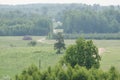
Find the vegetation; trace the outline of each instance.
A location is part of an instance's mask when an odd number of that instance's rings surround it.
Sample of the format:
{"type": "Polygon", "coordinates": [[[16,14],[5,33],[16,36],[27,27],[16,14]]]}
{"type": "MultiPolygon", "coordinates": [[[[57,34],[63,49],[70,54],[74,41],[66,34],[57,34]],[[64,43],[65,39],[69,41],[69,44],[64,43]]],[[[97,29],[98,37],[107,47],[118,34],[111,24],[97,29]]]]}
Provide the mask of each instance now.
{"type": "Polygon", "coordinates": [[[25,70],[19,75],[16,75],[15,80],[119,80],[120,78],[120,73],[118,72],[117,71],[114,67],[111,67],[108,72],[105,72],[101,70],[92,68],[93,69],[88,70],[84,67],[81,67],[77,65],[73,68],[70,66],[68,66],[65,68],[59,65],[60,66],[56,66],[53,68],[49,67],[46,71],[42,71],[37,68],[37,67],[33,65],[31,66],[25,70]]]}
{"type": "Polygon", "coordinates": [[[107,9],[102,9],[102,11],[100,10],[94,10],[90,8],[86,8],[82,10],[70,10],[65,12],[63,19],[63,27],[62,27],[65,31],[67,33],[72,33],[70,34],[75,33],[118,33],[120,30],[119,26],[120,24],[120,20],[117,18],[120,17],[120,16],[117,15],[120,14],[120,11],[118,10],[114,7],[110,7],[107,9]]]}
{"type": "Polygon", "coordinates": [[[100,56],[99,57],[97,49],[95,45],[94,46],[92,41],[86,41],[83,39],[79,39],[76,41],[76,45],[73,46],[73,45],[69,47],[68,48],[66,52],[66,54],[64,58],[66,61],[66,63],[70,63],[70,65],[61,65],[55,66],[55,68],[48,67],[47,71],[40,71],[37,67],[33,65],[28,68],[28,69],[23,71],[20,75],[16,75],[15,80],[119,80],[120,78],[120,73],[114,68],[116,67],[111,67],[111,69],[107,72],[102,71],[102,70],[97,69],[95,68],[99,68],[99,64],[100,56]],[[87,55],[85,54],[88,53],[87,55]],[[83,54],[80,54],[81,53],[83,54]],[[81,67],[82,66],[84,67],[81,67]]]}
{"type": "MultiPolygon", "coordinates": [[[[22,40],[23,36],[5,36],[3,37],[4,36],[0,37],[0,79],[5,76],[7,75],[11,77],[12,77],[16,74],[20,73],[25,67],[31,65],[33,63],[38,66],[39,62],[40,59],[41,63],[41,69],[43,70],[47,68],[48,66],[52,66],[56,64],[57,63],[59,59],[62,55],[59,55],[58,57],[57,53],[56,55],[53,47],[53,44],[49,44],[43,43],[45,44],[38,42],[36,46],[32,47],[34,46],[28,46],[28,43],[31,41],[22,40]],[[11,46],[12,45],[14,46],[11,46]]],[[[36,41],[44,37],[38,36],[31,36],[34,41],[36,41]]]]}
{"type": "Polygon", "coordinates": [[[58,51],[55,53],[60,54],[63,49],[65,49],[65,45],[64,40],[62,33],[57,33],[56,36],[56,41],[57,41],[54,45],[54,49],[58,51]]]}
{"type": "Polygon", "coordinates": [[[120,35],[119,37],[120,33],[92,33],[86,34],[82,33],[80,34],[64,34],[64,38],[67,39],[76,39],[80,37],[82,37],[86,39],[95,39],[100,40],[104,39],[109,40],[119,40],[120,39],[120,35]]]}
{"type": "MultiPolygon", "coordinates": [[[[28,45],[29,41],[23,40],[22,41],[23,36],[1,36],[0,39],[0,78],[6,77],[7,74],[9,77],[13,78],[15,74],[19,74],[24,69],[28,66],[30,66],[33,62],[38,68],[39,66],[39,59],[41,62],[41,66],[40,70],[42,71],[47,69],[50,66],[54,66],[61,58],[64,54],[57,55],[55,51],[54,50],[54,43],[57,41],[53,40],[45,40],[44,43],[37,42],[37,45],[35,47],[29,46],[28,45]]],[[[100,64],[101,64],[100,68],[105,71],[107,71],[110,67],[114,65],[118,71],[120,71],[120,67],[119,69],[120,63],[120,58],[119,60],[120,54],[119,55],[120,49],[120,40],[93,40],[94,44],[99,48],[103,48],[106,50],[100,55],[102,59],[101,58],[100,64]]],[[[75,40],[65,40],[66,47],[70,45],[71,44],[75,44],[75,40]]],[[[31,36],[34,41],[36,41],[43,38],[44,37],[38,36],[31,36]]]]}
{"type": "Polygon", "coordinates": [[[118,6],[104,6],[96,5],[90,6],[92,5],[74,4],[31,4],[29,5],[16,5],[12,6],[8,5],[0,5],[0,27],[0,35],[3,36],[15,36],[22,35],[20,36],[27,35],[47,35],[52,32],[50,32],[53,26],[52,21],[54,19],[59,22],[59,21],[63,23],[63,25],[58,27],[59,28],[63,28],[66,35],[67,34],[78,34],[85,33],[83,34],[96,33],[119,33],[120,31],[120,26],[119,28],[120,22],[120,7],[118,6]]]}
{"type": "Polygon", "coordinates": [[[27,44],[30,46],[34,46],[38,43],[35,41],[31,41],[27,44]]]}
{"type": "Polygon", "coordinates": [[[77,64],[81,66],[83,66],[87,68],[88,69],[93,68],[91,67],[98,68],[100,67],[100,61],[101,59],[99,54],[98,53],[98,49],[93,43],[91,40],[87,41],[81,38],[77,40],[75,45],[72,45],[67,48],[66,53],[63,59],[62,60],[63,62],[62,63],[63,65],[65,61],[66,65],[68,63],[73,67],[77,64]]]}
{"type": "Polygon", "coordinates": [[[0,20],[1,24],[0,22],[0,36],[4,36],[8,35],[6,36],[12,36],[10,35],[14,36],[18,36],[31,35],[47,35],[49,33],[50,29],[50,27],[52,23],[50,19],[44,16],[42,16],[38,14],[28,13],[30,14],[25,13],[21,11],[18,11],[14,10],[16,11],[11,11],[5,12],[7,11],[0,12],[0,18],[3,20],[0,20]]]}
{"type": "Polygon", "coordinates": [[[59,32],[56,38],[57,42],[53,40],[45,40],[40,43],[40,37],[36,37],[32,36],[32,38],[24,35],[33,35],[39,36],[37,35],[45,36],[49,35],[50,39],[52,37],[51,35],[55,29],[63,29],[64,31],[65,38],[70,38],[74,39],[80,37],[84,37],[87,39],[120,39],[119,35],[120,31],[120,6],[103,6],[97,5],[73,4],[31,4],[29,5],[0,5],[0,37],[0,52],[0,79],[8,80],[16,74],[15,80],[120,80],[120,67],[119,69],[120,63],[119,55],[120,49],[120,40],[94,40],[93,42],[90,40],[78,39],[74,45],[75,40],[65,40],[65,43],[63,37],[59,32]],[[69,46],[64,54],[56,55],[53,48],[57,49],[57,53],[62,53],[61,50],[65,49],[65,44],[66,42],[66,46],[69,46]],[[102,55],[98,55],[98,50],[96,46],[105,48],[105,53],[104,51],[102,55]],[[55,66],[56,62],[57,64],[62,56],[63,57],[61,61],[63,63],[55,66]],[[36,65],[32,65],[26,69],[23,68],[30,65],[32,62],[36,65]],[[116,66],[110,68],[112,65],[116,66]],[[20,75],[21,69],[23,71],[20,75]],[[57,25],[58,22],[61,25],[57,25]],[[53,67],[47,67],[51,65],[53,67]],[[114,68],[118,67],[118,72],[116,68],[114,68]],[[27,40],[32,40],[30,42],[27,40]],[[39,69],[36,67],[39,66],[39,69]],[[24,36],[24,38],[20,37],[24,36]],[[68,45],[73,44],[70,46],[68,45]],[[107,70],[109,71],[102,71],[107,70]]]}

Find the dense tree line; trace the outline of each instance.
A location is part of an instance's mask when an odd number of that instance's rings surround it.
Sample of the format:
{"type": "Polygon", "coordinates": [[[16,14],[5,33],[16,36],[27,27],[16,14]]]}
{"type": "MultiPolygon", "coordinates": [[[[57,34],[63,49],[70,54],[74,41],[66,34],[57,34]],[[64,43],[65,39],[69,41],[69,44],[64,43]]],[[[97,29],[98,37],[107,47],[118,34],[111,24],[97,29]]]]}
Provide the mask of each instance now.
{"type": "Polygon", "coordinates": [[[70,10],[65,12],[63,18],[63,27],[62,27],[65,31],[67,33],[116,33],[120,32],[120,10],[116,10],[115,8],[108,8],[110,9],[105,9],[98,11],[90,9],[78,10],[70,10]]]}
{"type": "Polygon", "coordinates": [[[28,5],[0,5],[0,35],[46,35],[50,32],[50,28],[52,25],[52,19],[54,19],[57,21],[61,21],[63,24],[64,25],[60,27],[63,28],[65,33],[72,33],[70,34],[77,33],[116,33],[120,32],[120,6],[106,6],[94,5],[76,4],[30,4],[28,5]]]}
{"type": "Polygon", "coordinates": [[[73,34],[64,34],[64,38],[67,39],[76,39],[80,37],[82,37],[86,39],[98,39],[98,40],[102,39],[111,40],[109,39],[116,40],[116,39],[119,40],[120,38],[119,34],[120,36],[120,32],[118,33],[91,33],[85,34],[87,33],[75,34],[77,33],[73,34]]]}
{"type": "Polygon", "coordinates": [[[52,25],[52,23],[50,19],[48,17],[44,16],[34,13],[28,13],[30,14],[24,13],[20,11],[14,10],[16,11],[12,11],[4,12],[6,13],[1,12],[0,17],[0,35],[4,36],[5,35],[14,35],[16,36],[21,35],[19,36],[24,35],[47,35],[49,33],[51,25],[52,25]]]}

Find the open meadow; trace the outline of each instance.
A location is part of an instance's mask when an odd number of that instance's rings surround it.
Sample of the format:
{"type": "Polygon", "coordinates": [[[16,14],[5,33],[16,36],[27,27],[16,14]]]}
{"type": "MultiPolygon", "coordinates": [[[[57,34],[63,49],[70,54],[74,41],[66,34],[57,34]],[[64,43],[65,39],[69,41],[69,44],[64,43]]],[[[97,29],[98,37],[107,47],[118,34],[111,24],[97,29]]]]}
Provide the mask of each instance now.
{"type": "MultiPolygon", "coordinates": [[[[45,69],[49,66],[54,66],[60,59],[64,54],[56,54],[53,46],[55,42],[55,40],[47,40],[43,37],[38,36],[34,36],[32,37],[34,41],[37,41],[37,45],[33,47],[32,46],[28,46],[28,43],[31,41],[22,40],[23,37],[21,36],[0,36],[0,78],[7,75],[11,77],[13,77],[17,74],[21,72],[22,70],[26,68],[30,65],[33,64],[37,65],[40,69],[45,69]]],[[[106,70],[108,70],[111,66],[115,66],[120,72],[120,40],[93,40],[94,44],[100,49],[103,50],[100,55],[101,55],[102,58],[101,63],[101,69],[106,70]]],[[[66,47],[67,46],[75,43],[75,40],[65,40],[66,47]]]]}

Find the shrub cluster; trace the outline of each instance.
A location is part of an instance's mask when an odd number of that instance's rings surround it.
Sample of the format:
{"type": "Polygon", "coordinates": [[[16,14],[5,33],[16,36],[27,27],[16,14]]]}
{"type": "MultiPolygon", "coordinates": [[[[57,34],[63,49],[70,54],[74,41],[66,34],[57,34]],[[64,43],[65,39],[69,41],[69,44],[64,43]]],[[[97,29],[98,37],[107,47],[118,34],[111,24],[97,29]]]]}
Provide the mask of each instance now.
{"type": "Polygon", "coordinates": [[[120,73],[113,67],[110,68],[109,71],[105,72],[99,69],[95,69],[93,68],[89,69],[89,70],[84,67],[79,67],[81,66],[77,65],[73,68],[70,66],[56,66],[53,68],[49,67],[46,71],[41,71],[35,66],[33,65],[31,66],[27,69],[23,71],[22,72],[20,75],[16,75],[15,80],[120,80],[120,73]]]}
{"type": "Polygon", "coordinates": [[[27,44],[30,46],[34,46],[38,43],[35,41],[31,41],[27,44]]]}

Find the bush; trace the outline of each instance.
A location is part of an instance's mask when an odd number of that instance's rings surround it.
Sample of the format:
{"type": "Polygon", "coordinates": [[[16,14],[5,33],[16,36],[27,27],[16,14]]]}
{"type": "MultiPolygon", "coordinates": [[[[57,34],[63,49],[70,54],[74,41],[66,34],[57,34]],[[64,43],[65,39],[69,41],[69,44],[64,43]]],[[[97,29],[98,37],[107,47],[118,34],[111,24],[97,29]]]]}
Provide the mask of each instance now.
{"type": "Polygon", "coordinates": [[[30,46],[34,46],[38,43],[35,41],[31,41],[27,44],[30,46]]]}
{"type": "Polygon", "coordinates": [[[23,71],[20,75],[16,75],[15,80],[120,80],[120,75],[119,77],[120,73],[118,72],[117,72],[115,68],[111,68],[108,72],[105,72],[102,70],[92,68],[90,69],[89,70],[84,67],[80,67],[79,65],[75,65],[75,67],[73,68],[70,66],[66,66],[66,68],[60,65],[56,66],[52,68],[49,67],[47,70],[41,72],[36,66],[32,65],[30,67],[23,71]]]}
{"type": "Polygon", "coordinates": [[[83,67],[81,67],[78,65],[76,65],[74,69],[74,72],[72,76],[72,80],[88,80],[89,76],[87,69],[83,67]]]}

